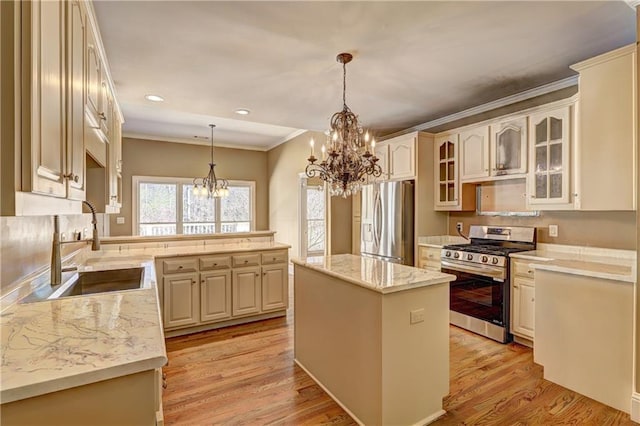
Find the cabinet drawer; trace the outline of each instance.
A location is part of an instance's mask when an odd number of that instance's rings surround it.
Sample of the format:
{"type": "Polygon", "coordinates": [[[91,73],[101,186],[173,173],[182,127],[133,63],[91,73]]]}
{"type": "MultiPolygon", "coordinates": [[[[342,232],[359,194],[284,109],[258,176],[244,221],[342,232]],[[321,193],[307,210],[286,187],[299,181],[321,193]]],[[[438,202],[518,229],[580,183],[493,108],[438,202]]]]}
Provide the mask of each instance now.
{"type": "Polygon", "coordinates": [[[201,271],[221,269],[229,269],[231,266],[231,256],[209,256],[200,258],[200,269],[201,271]]]}
{"type": "Polygon", "coordinates": [[[529,266],[530,261],[516,261],[514,260],[512,264],[513,270],[513,274],[516,276],[520,276],[525,277],[534,278],[534,269],[529,266]]]}
{"type": "Polygon", "coordinates": [[[441,250],[432,248],[420,247],[419,250],[419,256],[420,260],[432,262],[435,261],[440,262],[441,256],[441,250]]]}
{"type": "Polygon", "coordinates": [[[288,256],[287,251],[274,251],[270,252],[262,253],[262,264],[266,264],[283,263],[287,261],[288,256]]]}
{"type": "Polygon", "coordinates": [[[232,259],[232,263],[233,267],[250,266],[255,266],[260,264],[260,254],[247,254],[245,255],[234,255],[232,259]]]}
{"type": "Polygon", "coordinates": [[[197,259],[191,258],[189,259],[171,259],[163,261],[163,273],[166,274],[188,272],[193,272],[197,271],[197,259]]]}

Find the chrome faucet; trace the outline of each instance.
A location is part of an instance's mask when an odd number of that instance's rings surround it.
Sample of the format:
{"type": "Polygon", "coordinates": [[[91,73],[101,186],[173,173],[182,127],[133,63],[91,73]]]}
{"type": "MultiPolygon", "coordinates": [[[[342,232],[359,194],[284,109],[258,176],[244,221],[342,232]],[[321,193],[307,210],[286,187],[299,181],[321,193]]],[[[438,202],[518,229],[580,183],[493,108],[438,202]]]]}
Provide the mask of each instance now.
{"type": "Polygon", "coordinates": [[[96,251],[100,249],[100,243],[98,235],[96,213],[95,215],[95,210],[89,202],[83,201],[89,208],[92,214],[93,234],[93,238],[84,240],[78,239],[79,240],[61,241],[59,222],[59,215],[53,215],[54,225],[53,240],[52,244],[51,271],[51,285],[59,285],[62,281],[62,272],[67,271],[77,270],[77,267],[62,268],[61,253],[61,244],[76,243],[84,241],[87,242],[92,241],[92,251],[96,251]]]}

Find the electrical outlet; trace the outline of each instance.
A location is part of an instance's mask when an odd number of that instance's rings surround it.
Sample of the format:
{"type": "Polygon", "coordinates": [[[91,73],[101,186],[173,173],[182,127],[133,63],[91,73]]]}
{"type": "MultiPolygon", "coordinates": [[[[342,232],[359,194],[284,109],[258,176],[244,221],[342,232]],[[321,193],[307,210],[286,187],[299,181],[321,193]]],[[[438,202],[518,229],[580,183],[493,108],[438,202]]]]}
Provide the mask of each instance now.
{"type": "Polygon", "coordinates": [[[457,230],[461,232],[463,231],[463,222],[457,222],[456,227],[457,230]]]}
{"type": "Polygon", "coordinates": [[[123,225],[121,224],[125,224],[125,218],[123,217],[117,217],[116,220],[116,224],[123,225]]]}
{"type": "Polygon", "coordinates": [[[552,237],[558,237],[558,225],[550,225],[548,226],[549,236],[552,237]]]}
{"type": "Polygon", "coordinates": [[[415,324],[420,322],[424,322],[425,318],[425,313],[424,308],[423,308],[411,311],[410,312],[410,324],[415,324]]]}

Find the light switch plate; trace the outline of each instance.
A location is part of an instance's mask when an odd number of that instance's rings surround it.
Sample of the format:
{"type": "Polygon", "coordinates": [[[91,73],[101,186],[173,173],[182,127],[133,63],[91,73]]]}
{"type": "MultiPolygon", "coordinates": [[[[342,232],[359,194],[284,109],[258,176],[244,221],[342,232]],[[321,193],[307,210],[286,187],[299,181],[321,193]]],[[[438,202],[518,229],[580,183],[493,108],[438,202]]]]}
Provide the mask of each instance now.
{"type": "Polygon", "coordinates": [[[123,217],[117,217],[116,220],[116,224],[123,225],[121,224],[125,224],[125,218],[123,217]]]}
{"type": "Polygon", "coordinates": [[[425,318],[425,313],[424,308],[423,308],[411,311],[410,312],[410,323],[413,324],[421,322],[423,322],[425,318]]]}
{"type": "Polygon", "coordinates": [[[552,237],[558,237],[558,225],[549,225],[548,229],[549,231],[549,236],[552,237]]]}

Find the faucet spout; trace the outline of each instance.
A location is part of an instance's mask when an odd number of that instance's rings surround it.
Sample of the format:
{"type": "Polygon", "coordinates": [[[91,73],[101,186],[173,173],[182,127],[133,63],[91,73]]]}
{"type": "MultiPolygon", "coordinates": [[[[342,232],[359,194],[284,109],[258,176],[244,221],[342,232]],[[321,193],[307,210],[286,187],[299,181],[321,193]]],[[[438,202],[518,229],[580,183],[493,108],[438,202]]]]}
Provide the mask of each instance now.
{"type": "Polygon", "coordinates": [[[88,201],[84,200],[82,202],[90,209],[92,216],[92,222],[93,226],[92,235],[92,243],[91,250],[96,251],[100,250],[100,243],[97,226],[97,221],[95,209],[88,201]]]}

